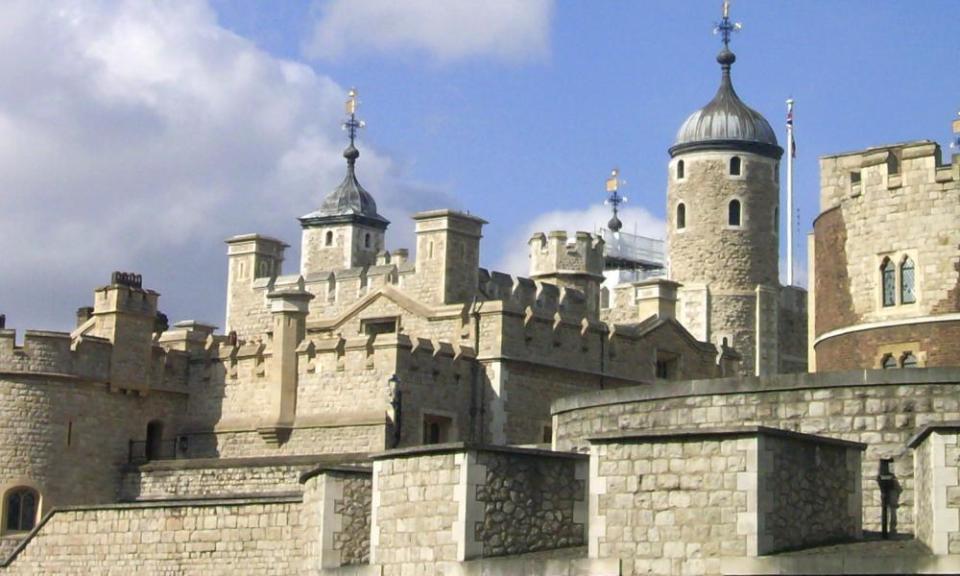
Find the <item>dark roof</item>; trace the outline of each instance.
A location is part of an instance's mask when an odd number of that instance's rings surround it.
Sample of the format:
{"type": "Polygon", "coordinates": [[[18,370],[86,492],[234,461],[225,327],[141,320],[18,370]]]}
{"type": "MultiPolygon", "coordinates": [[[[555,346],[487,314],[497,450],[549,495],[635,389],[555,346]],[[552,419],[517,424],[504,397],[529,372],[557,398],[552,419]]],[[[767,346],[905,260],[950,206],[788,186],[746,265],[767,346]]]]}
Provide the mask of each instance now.
{"type": "Polygon", "coordinates": [[[717,57],[722,69],[721,83],[715,96],[707,105],[691,114],[678,131],[676,141],[669,151],[672,156],[685,151],[708,149],[739,149],[777,158],[782,154],[775,133],[766,119],[759,113],[749,107],[738,97],[732,83],[730,70],[736,56],[725,47],[717,57]]]}
{"type": "Polygon", "coordinates": [[[385,229],[390,222],[378,214],[376,203],[371,194],[364,189],[357,179],[355,172],[355,164],[360,152],[351,143],[343,154],[347,161],[347,172],[343,180],[324,200],[319,209],[300,218],[301,223],[305,226],[343,222],[359,222],[385,229]]]}

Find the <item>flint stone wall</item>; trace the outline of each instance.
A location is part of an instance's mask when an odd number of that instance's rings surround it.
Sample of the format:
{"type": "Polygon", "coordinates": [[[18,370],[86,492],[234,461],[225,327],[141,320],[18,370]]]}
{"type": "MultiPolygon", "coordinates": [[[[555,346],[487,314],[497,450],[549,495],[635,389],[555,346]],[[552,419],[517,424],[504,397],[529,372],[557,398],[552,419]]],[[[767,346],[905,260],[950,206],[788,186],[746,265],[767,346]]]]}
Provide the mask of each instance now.
{"type": "Polygon", "coordinates": [[[867,447],[861,466],[864,495],[863,529],[879,530],[881,517],[880,493],[875,480],[881,458],[894,458],[894,469],[901,490],[894,507],[897,533],[913,532],[913,455],[903,447],[917,429],[926,424],[960,419],[960,370],[953,368],[930,368],[922,370],[895,370],[781,375],[761,378],[723,379],[671,382],[585,394],[562,399],[553,403],[554,449],[587,451],[587,437],[609,432],[662,430],[740,425],[758,425],[864,443],[867,447]]]}
{"type": "Polygon", "coordinates": [[[476,501],[482,505],[482,518],[475,522],[474,537],[481,545],[481,556],[496,556],[583,545],[586,537],[586,459],[557,458],[545,453],[541,455],[531,455],[519,453],[479,451],[476,456],[476,465],[483,469],[484,477],[475,492],[476,501]]]}
{"type": "Polygon", "coordinates": [[[96,508],[74,508],[57,510],[45,520],[20,551],[0,567],[0,574],[59,575],[107,574],[111,575],[144,574],[210,574],[221,575],[246,574],[299,574],[302,566],[299,515],[301,505],[298,498],[276,498],[245,501],[110,505],[96,508]]]}

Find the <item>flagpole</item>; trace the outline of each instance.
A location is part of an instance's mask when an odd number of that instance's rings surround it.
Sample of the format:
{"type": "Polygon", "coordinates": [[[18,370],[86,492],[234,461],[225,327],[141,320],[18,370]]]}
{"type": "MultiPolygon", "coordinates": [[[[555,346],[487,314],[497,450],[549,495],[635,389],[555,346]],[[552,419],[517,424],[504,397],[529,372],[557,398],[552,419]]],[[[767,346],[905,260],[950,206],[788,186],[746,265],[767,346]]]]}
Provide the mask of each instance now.
{"type": "Polygon", "coordinates": [[[793,126],[793,112],[794,100],[791,98],[786,101],[787,107],[787,193],[786,197],[787,201],[787,208],[786,212],[787,218],[787,286],[793,286],[794,282],[793,247],[793,169],[794,149],[793,126]]]}

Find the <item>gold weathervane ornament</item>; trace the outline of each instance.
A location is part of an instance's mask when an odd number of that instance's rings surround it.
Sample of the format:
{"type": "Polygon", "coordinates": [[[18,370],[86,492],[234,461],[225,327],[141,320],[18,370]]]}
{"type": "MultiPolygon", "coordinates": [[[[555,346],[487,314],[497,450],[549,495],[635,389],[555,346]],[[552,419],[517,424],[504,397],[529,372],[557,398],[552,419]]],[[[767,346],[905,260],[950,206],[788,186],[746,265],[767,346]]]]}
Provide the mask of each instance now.
{"type": "Polygon", "coordinates": [[[739,32],[742,28],[742,24],[738,22],[731,22],[729,17],[730,9],[730,0],[724,0],[722,6],[722,18],[720,22],[715,25],[714,34],[720,34],[725,48],[729,45],[732,33],[739,32]]]}
{"type": "Polygon", "coordinates": [[[365,122],[357,119],[356,114],[359,103],[358,96],[358,92],[356,88],[351,88],[348,93],[348,98],[345,104],[345,112],[349,118],[343,123],[342,128],[348,132],[351,145],[353,145],[359,130],[365,127],[365,122]]]}

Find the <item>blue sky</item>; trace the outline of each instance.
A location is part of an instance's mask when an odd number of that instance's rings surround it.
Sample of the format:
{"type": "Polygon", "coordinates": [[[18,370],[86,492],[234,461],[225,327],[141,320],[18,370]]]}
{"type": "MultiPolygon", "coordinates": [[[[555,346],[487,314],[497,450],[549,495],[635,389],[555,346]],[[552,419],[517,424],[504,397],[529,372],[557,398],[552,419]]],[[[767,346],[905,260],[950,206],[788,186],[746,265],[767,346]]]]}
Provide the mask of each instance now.
{"type": "MultiPolygon", "coordinates": [[[[162,294],[161,306],[173,320],[189,318],[223,322],[224,237],[254,231],[275,234],[293,245],[285,271],[294,272],[299,233],[295,217],[314,209],[342,175],[341,97],[349,86],[359,87],[367,128],[361,141],[360,178],[392,219],[388,247],[412,246],[410,212],[446,206],[468,210],[489,220],[482,247],[483,265],[523,273],[528,235],[538,228],[592,229],[606,219],[602,181],[615,165],[628,181],[625,229],[654,236],[662,234],[668,148],[685,116],[709,101],[717,87],[719,39],[710,32],[720,13],[720,0],[569,1],[343,0],[268,2],[261,0],[184,0],[148,3],[78,0],[69,2],[10,2],[0,10],[0,170],[0,242],[9,248],[0,280],[0,310],[14,327],[69,328],[73,312],[114,269],[135,270],[162,294]]],[[[745,27],[733,40],[735,85],[742,99],[767,117],[784,143],[784,99],[796,98],[800,263],[805,268],[804,237],[818,211],[818,156],[917,138],[950,142],[950,123],[960,106],[956,1],[816,0],[789,2],[733,1],[732,16],[745,27]]]]}

